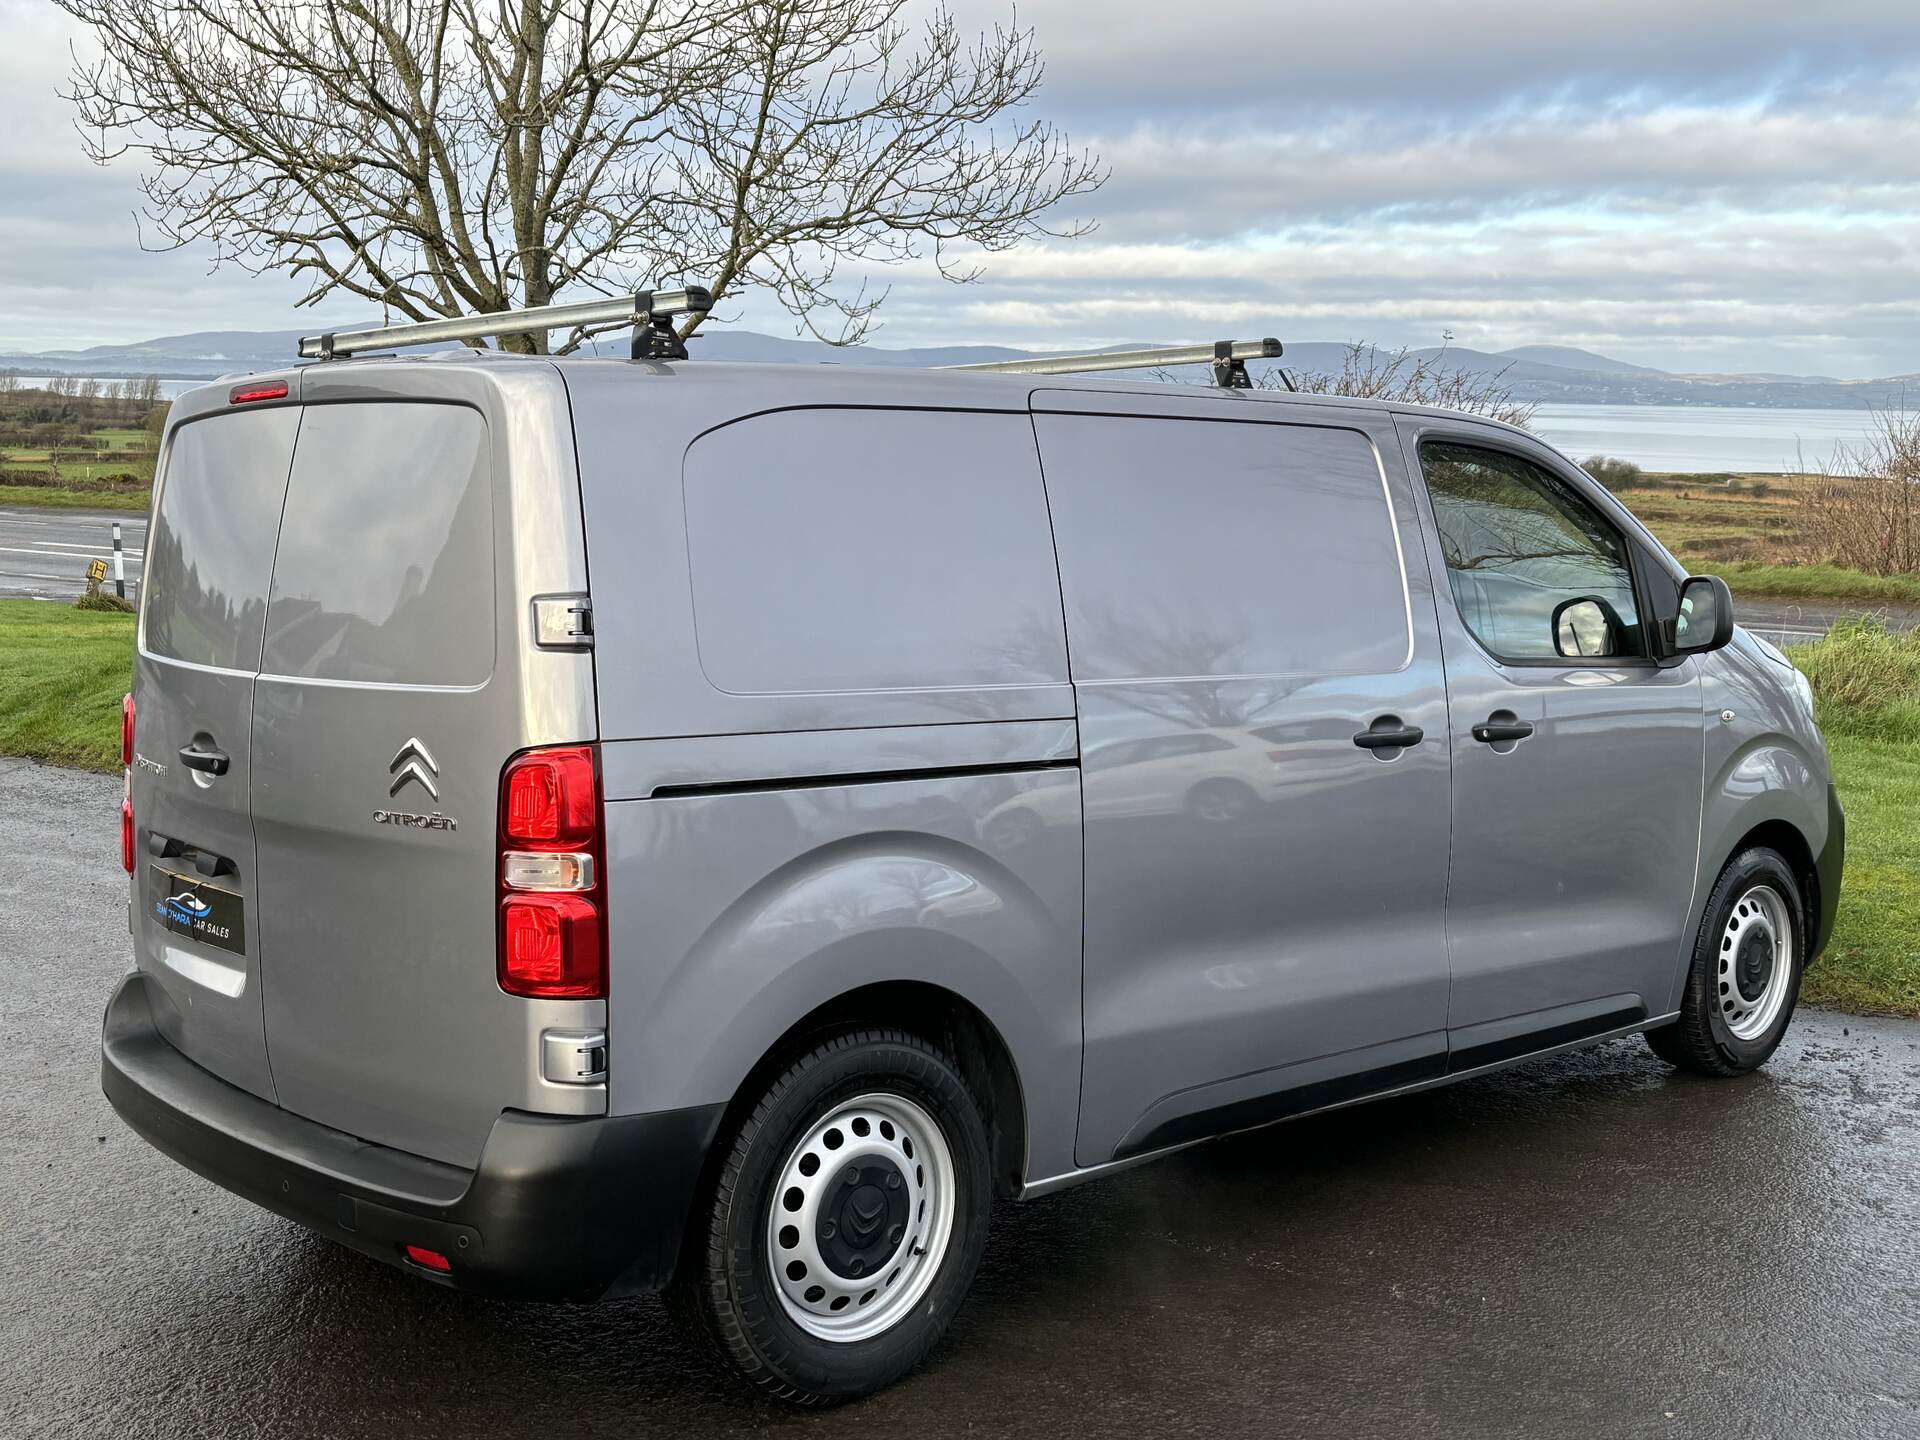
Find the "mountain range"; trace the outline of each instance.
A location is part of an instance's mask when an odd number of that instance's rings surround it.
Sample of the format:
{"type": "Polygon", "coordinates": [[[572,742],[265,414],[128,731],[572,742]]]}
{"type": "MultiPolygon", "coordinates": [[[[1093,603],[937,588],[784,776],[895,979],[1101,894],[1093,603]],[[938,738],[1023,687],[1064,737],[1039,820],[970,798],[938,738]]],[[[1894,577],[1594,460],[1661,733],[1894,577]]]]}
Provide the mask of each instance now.
{"type": "MultiPolygon", "coordinates": [[[[1920,397],[1920,373],[1860,381],[1766,373],[1697,375],[1636,365],[1570,346],[1526,346],[1492,352],[1456,347],[1444,349],[1444,367],[1500,377],[1520,402],[1830,408],[1841,409],[1895,408],[1920,397]]],[[[296,356],[298,338],[324,327],[310,326],[303,331],[211,331],[155,338],[144,342],[30,354],[0,352],[0,368],[26,374],[116,377],[156,375],[164,379],[197,379],[284,365],[296,356]]],[[[695,357],[732,361],[923,367],[1023,358],[1036,352],[996,346],[951,346],[893,349],[876,346],[837,348],[812,340],[789,339],[715,327],[701,332],[692,345],[695,357]]],[[[1349,347],[1341,343],[1310,341],[1287,345],[1280,366],[1292,372],[1339,372],[1349,347]]],[[[602,341],[603,353],[619,355],[624,348],[614,336],[602,341]]],[[[1417,358],[1442,357],[1441,347],[1410,351],[1417,358]]],[[[1152,341],[1112,347],[1137,348],[1152,341]]]]}

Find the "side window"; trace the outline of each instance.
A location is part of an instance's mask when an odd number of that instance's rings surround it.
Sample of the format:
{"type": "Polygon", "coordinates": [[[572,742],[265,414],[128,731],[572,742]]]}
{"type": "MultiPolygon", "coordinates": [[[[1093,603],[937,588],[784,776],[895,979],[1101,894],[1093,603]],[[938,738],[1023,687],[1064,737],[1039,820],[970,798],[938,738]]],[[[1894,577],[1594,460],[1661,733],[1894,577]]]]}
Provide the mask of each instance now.
{"type": "Polygon", "coordinates": [[[493,526],[486,424],[477,411],[453,405],[378,402],[308,406],[302,426],[273,571],[261,668],[267,674],[375,684],[463,685],[482,683],[491,673],[494,654],[493,526]]]}
{"type": "Polygon", "coordinates": [[[1411,648],[1407,596],[1393,517],[1376,454],[1361,432],[1331,427],[1199,420],[1045,414],[1035,416],[1051,502],[1075,677],[1088,682],[1247,676],[1323,676],[1388,673],[1407,664],[1411,648]]]}
{"type": "Polygon", "coordinates": [[[1564,657],[1644,656],[1645,650],[1626,543],[1619,533],[1571,487],[1537,464],[1499,451],[1446,443],[1427,443],[1419,451],[1452,591],[1461,619],[1488,650],[1501,659],[1555,659],[1564,657]]]}
{"type": "Polygon", "coordinates": [[[698,650],[703,671],[717,690],[737,694],[788,694],[1065,683],[1066,667],[1057,578],[1032,430],[1025,415],[847,408],[779,411],[753,416],[703,435],[687,452],[684,471],[687,539],[698,650]]]}
{"type": "Polygon", "coordinates": [[[253,671],[258,666],[270,568],[301,412],[291,406],[208,417],[181,425],[171,439],[149,546],[145,588],[144,645],[154,655],[208,666],[253,671]]]}

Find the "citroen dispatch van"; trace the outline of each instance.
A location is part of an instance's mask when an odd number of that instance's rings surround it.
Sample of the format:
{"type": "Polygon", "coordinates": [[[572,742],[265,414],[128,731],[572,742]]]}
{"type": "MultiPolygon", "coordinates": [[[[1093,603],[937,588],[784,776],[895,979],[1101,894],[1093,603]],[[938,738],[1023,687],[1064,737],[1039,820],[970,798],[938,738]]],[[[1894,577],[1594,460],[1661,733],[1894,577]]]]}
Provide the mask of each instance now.
{"type": "Polygon", "coordinates": [[[461,354],[322,361],[193,391],[173,406],[155,504],[125,737],[133,966],[106,1010],[102,1083],[123,1119],[158,1149],[229,1190],[429,1283],[483,1294],[582,1301],[654,1290],[746,1378],[792,1402],[844,1400],[901,1377],[939,1341],[975,1275],[993,1211],[1209,1138],[1637,1032],[1670,1065],[1731,1077],[1773,1053],[1836,914],[1844,830],[1806,682],[1777,650],[1735,627],[1725,584],[1687,573],[1615,499],[1526,431],[1454,413],[1303,395],[1046,376],[461,354]]]}

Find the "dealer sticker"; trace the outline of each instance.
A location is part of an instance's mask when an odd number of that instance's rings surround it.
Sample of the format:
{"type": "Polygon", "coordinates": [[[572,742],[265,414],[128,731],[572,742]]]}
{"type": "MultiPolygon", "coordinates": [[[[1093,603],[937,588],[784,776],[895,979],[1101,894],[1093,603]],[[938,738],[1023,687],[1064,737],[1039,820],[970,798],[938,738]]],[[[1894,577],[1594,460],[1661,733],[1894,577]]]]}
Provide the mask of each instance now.
{"type": "Polygon", "coordinates": [[[148,903],[151,916],[165,928],[188,939],[237,954],[244,954],[244,919],[242,896],[156,866],[149,866],[148,903]]]}

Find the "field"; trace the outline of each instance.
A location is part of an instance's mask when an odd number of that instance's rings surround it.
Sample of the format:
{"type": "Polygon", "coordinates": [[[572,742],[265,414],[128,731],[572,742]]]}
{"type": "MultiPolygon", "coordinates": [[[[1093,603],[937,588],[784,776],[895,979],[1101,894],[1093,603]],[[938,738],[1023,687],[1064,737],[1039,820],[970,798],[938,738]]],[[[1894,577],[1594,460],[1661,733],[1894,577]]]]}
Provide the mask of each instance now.
{"type": "Polygon", "coordinates": [[[21,390],[0,374],[0,503],[68,508],[81,506],[136,510],[146,508],[153,478],[159,424],[165,412],[154,382],[59,381],[54,389],[21,390]]]}
{"type": "MultiPolygon", "coordinates": [[[[1795,658],[1812,677],[1850,830],[1844,894],[1837,933],[1824,960],[1807,975],[1806,1000],[1874,1014],[1920,1015],[1920,636],[1893,637],[1873,626],[1848,624],[1818,645],[1796,647],[1795,658]]],[[[85,613],[34,601],[0,601],[0,752],[110,773],[119,769],[119,703],[130,682],[133,617],[85,613]]]]}

